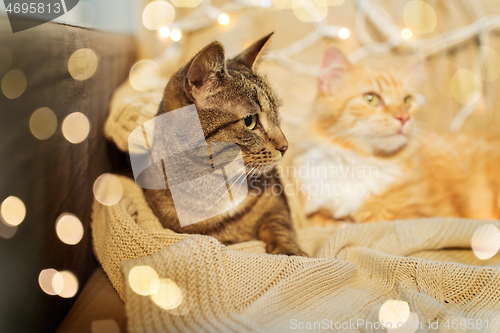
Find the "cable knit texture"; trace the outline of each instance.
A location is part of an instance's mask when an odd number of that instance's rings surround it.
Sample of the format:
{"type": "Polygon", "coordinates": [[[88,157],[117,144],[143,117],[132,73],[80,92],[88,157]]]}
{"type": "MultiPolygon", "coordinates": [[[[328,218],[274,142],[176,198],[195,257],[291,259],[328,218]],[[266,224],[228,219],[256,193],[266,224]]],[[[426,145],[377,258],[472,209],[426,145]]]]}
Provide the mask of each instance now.
{"type": "MultiPolygon", "coordinates": [[[[494,321],[500,326],[500,254],[487,261],[478,260],[471,249],[471,239],[477,228],[489,222],[500,228],[500,222],[441,218],[349,225],[342,228],[307,227],[294,195],[288,197],[301,248],[312,258],[267,255],[263,242],[255,241],[226,246],[209,236],[180,234],[164,229],[147,204],[142,191],[131,179],[119,176],[124,191],[121,201],[110,208],[94,201],[92,223],[94,251],[108,277],[125,304],[130,332],[280,332],[289,331],[295,323],[320,322],[328,321],[330,331],[336,323],[351,323],[359,319],[377,324],[381,305],[388,300],[404,300],[423,325],[419,332],[436,331],[428,327],[429,320],[442,326],[440,332],[454,332],[453,328],[445,329],[446,319],[469,318],[494,321]],[[171,311],[160,308],[148,297],[135,293],[128,282],[128,273],[137,265],[147,265],[155,269],[160,277],[172,279],[182,291],[184,301],[171,311]]],[[[106,135],[125,151],[128,135],[134,128],[152,117],[161,97],[161,91],[134,95],[127,83],[116,93],[106,127],[106,135]]],[[[371,330],[364,325],[336,331],[382,332],[386,330],[371,330]]],[[[477,331],[495,331],[494,327],[487,330],[474,325],[477,331]]]]}

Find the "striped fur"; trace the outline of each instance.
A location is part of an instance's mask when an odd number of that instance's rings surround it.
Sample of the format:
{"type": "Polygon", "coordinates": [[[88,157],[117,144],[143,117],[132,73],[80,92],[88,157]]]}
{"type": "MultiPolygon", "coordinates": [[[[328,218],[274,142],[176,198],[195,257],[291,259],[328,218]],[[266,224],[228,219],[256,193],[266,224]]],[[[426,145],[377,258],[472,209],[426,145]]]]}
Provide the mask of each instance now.
{"type": "Polygon", "coordinates": [[[282,156],[282,151],[287,149],[288,143],[279,126],[278,110],[279,102],[265,79],[254,72],[258,58],[271,36],[271,34],[258,41],[234,59],[225,61],[223,46],[217,42],[212,43],[203,49],[171,78],[165,90],[164,97],[158,115],[192,104],[196,105],[206,142],[229,142],[237,144],[241,149],[249,178],[249,194],[242,203],[227,212],[204,221],[181,228],[169,189],[165,190],[144,190],[148,203],[165,227],[180,233],[202,234],[213,236],[225,244],[230,244],[259,239],[266,243],[268,253],[276,254],[305,255],[298,246],[295,240],[295,234],[291,224],[290,212],[284,194],[272,194],[272,185],[279,184],[274,167],[282,156]],[[249,130],[244,124],[242,118],[258,113],[259,121],[254,130],[249,130]]]}

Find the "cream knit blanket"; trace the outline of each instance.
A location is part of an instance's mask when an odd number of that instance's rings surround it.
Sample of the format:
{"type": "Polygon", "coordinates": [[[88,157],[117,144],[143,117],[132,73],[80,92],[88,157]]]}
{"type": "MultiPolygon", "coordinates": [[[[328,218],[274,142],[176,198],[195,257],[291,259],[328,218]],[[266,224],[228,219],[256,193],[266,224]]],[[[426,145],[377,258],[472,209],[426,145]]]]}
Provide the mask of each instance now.
{"type": "MultiPolygon", "coordinates": [[[[500,332],[500,254],[487,261],[478,260],[471,249],[471,239],[479,226],[490,223],[500,229],[500,222],[440,218],[352,225],[344,228],[305,227],[296,214],[295,224],[299,230],[299,242],[304,250],[316,258],[279,256],[265,254],[263,242],[255,241],[225,247],[209,236],[178,234],[164,229],[147,204],[141,190],[131,179],[120,177],[123,187],[123,196],[118,204],[108,207],[94,201],[92,220],[92,230],[95,254],[116,290],[125,302],[129,332],[275,332],[298,331],[386,332],[379,322],[403,313],[392,309],[395,305],[408,304],[410,313],[403,317],[408,328],[389,332],[419,332],[461,332],[460,323],[473,332],[500,332]],[[182,303],[174,310],[165,310],[157,306],[149,296],[142,296],[133,291],[128,279],[130,271],[137,266],[149,266],[157,272],[160,278],[168,278],[175,282],[182,292],[182,303]],[[386,303],[389,299],[407,302],[386,303]]],[[[126,139],[131,130],[154,115],[162,92],[133,95],[125,85],[116,93],[105,134],[122,149],[126,151],[126,139]]]]}

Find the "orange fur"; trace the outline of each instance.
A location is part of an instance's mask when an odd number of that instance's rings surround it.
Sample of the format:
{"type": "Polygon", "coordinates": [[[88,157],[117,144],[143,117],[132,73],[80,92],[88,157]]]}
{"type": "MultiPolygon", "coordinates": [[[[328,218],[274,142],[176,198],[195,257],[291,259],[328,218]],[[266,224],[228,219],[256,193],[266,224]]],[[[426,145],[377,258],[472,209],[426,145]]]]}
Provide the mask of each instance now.
{"type": "MultiPolygon", "coordinates": [[[[355,153],[356,158],[371,158],[378,163],[388,163],[395,166],[402,172],[379,193],[369,193],[356,210],[341,219],[359,222],[441,216],[492,219],[500,219],[500,140],[461,135],[439,135],[420,128],[416,125],[414,117],[417,110],[416,96],[409,83],[414,81],[411,75],[416,66],[405,69],[383,71],[350,64],[338,49],[329,49],[326,54],[322,66],[321,89],[316,102],[316,111],[307,129],[310,146],[324,145],[325,149],[347,150],[355,153]],[[370,105],[365,96],[369,93],[379,96],[382,102],[378,105],[370,105]]],[[[329,206],[325,204],[315,212],[309,212],[312,220],[324,222],[325,210],[329,206]]],[[[330,210],[330,219],[336,213],[330,210]]]]}

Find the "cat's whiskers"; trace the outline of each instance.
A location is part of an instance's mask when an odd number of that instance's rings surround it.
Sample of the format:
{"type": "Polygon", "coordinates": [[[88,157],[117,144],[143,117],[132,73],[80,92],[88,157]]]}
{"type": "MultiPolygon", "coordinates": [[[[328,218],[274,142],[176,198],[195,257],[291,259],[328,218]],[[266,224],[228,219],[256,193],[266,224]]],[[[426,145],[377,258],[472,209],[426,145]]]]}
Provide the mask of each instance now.
{"type": "MultiPolygon", "coordinates": [[[[233,177],[236,173],[242,169],[247,167],[248,165],[249,164],[244,164],[244,165],[236,170],[232,175],[227,178],[225,182],[223,182],[215,189],[213,191],[197,204],[190,210],[186,213],[186,215],[190,213],[191,212],[209,197],[222,186],[225,185],[226,185],[227,181],[233,177]]],[[[245,175],[245,173],[242,173],[242,175],[245,175]]],[[[240,174],[237,179],[241,176],[240,174]]],[[[220,199],[217,201],[218,202],[220,199]]],[[[254,161],[253,163],[255,163],[254,161]]]]}

